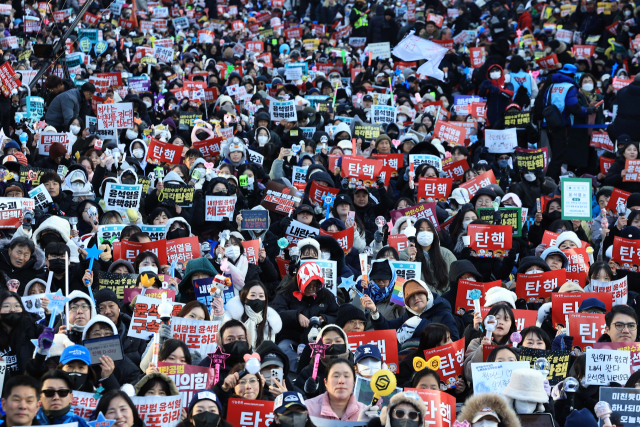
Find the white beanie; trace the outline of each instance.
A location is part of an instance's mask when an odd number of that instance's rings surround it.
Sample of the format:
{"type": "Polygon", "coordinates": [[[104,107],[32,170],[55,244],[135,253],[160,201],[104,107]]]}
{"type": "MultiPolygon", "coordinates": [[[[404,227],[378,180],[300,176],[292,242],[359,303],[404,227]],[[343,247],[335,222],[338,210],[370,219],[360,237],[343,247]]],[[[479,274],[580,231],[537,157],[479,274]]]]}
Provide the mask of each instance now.
{"type": "Polygon", "coordinates": [[[517,369],[513,371],[509,383],[502,393],[506,398],[520,401],[540,403],[546,403],[549,399],[545,391],[544,384],[544,377],[538,372],[529,368],[517,369]]]}
{"type": "Polygon", "coordinates": [[[486,292],[485,299],[485,307],[489,307],[501,302],[505,302],[511,306],[511,308],[516,309],[515,304],[517,297],[515,293],[505,288],[499,287],[501,286],[497,286],[490,289],[486,292]]]}
{"type": "Polygon", "coordinates": [[[556,242],[555,246],[559,248],[562,242],[567,241],[567,240],[572,242],[575,243],[578,248],[582,248],[582,244],[575,232],[571,231],[565,231],[560,234],[557,239],[556,242]]]}

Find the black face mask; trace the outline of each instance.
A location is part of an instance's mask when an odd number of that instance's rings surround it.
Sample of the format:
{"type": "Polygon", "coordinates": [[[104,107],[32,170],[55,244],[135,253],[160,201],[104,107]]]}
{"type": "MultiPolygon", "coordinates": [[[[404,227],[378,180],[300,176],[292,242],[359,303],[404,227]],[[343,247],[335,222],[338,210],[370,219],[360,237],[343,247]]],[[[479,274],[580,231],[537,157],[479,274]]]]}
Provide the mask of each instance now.
{"type": "Polygon", "coordinates": [[[122,184],[131,185],[135,184],[135,179],[125,178],[126,179],[121,179],[122,184]]]}
{"type": "Polygon", "coordinates": [[[329,355],[330,356],[338,356],[343,354],[347,352],[347,349],[346,344],[333,344],[326,350],[325,354],[329,355]]]}
{"type": "Polygon", "coordinates": [[[256,300],[246,300],[245,305],[249,306],[255,313],[262,313],[265,307],[266,303],[264,300],[254,299],[256,300]]]}
{"type": "Polygon", "coordinates": [[[250,349],[248,341],[236,341],[231,343],[225,344],[223,346],[224,352],[229,354],[231,358],[236,357],[241,357],[246,354],[250,353],[250,349]]]}
{"type": "Polygon", "coordinates": [[[215,427],[219,424],[220,416],[212,412],[204,412],[192,416],[193,420],[196,427],[215,427]]]}
{"type": "Polygon", "coordinates": [[[1,315],[1,320],[6,324],[12,327],[18,324],[21,319],[22,315],[21,313],[7,313],[1,315]]]}
{"type": "Polygon", "coordinates": [[[84,385],[88,376],[88,374],[84,374],[73,372],[74,373],[69,373],[69,375],[73,382],[73,390],[80,390],[84,385]]]}
{"type": "Polygon", "coordinates": [[[41,235],[39,240],[41,248],[44,250],[49,243],[61,242],[60,238],[57,234],[53,233],[46,233],[48,234],[41,235]]]}
{"type": "Polygon", "coordinates": [[[393,139],[397,139],[398,135],[399,134],[393,133],[387,133],[388,136],[393,140],[393,139]]]}
{"type": "Polygon", "coordinates": [[[227,196],[227,192],[225,191],[217,191],[212,193],[215,196],[227,196]]]}
{"type": "Polygon", "coordinates": [[[63,273],[65,270],[65,260],[61,259],[54,259],[49,261],[49,269],[54,272],[54,273],[59,274],[63,273]]]}
{"type": "Polygon", "coordinates": [[[281,414],[278,416],[279,424],[283,427],[305,427],[308,417],[306,413],[297,413],[295,412],[288,415],[281,414]]]}
{"type": "Polygon", "coordinates": [[[392,417],[390,421],[391,427],[418,427],[420,424],[420,420],[412,420],[404,418],[402,419],[397,419],[392,417]]]}
{"type": "Polygon", "coordinates": [[[189,237],[189,233],[187,229],[178,228],[167,233],[166,238],[167,240],[171,240],[181,238],[189,237]]]}
{"type": "Polygon", "coordinates": [[[561,211],[552,211],[554,212],[547,213],[542,216],[546,216],[550,221],[554,221],[562,219],[561,218],[561,211]]]}

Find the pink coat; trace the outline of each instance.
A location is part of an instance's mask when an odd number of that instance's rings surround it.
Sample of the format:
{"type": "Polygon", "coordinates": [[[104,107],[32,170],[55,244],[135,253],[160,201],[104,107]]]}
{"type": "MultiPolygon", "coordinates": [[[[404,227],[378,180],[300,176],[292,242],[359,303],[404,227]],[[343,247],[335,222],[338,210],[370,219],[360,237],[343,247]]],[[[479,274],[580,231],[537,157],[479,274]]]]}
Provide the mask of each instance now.
{"type": "Polygon", "coordinates": [[[305,404],[308,410],[309,415],[325,419],[328,419],[344,421],[357,421],[360,413],[366,406],[366,405],[357,401],[355,396],[352,392],[344,417],[340,418],[334,412],[330,405],[327,392],[326,392],[316,397],[305,401],[305,404]]]}

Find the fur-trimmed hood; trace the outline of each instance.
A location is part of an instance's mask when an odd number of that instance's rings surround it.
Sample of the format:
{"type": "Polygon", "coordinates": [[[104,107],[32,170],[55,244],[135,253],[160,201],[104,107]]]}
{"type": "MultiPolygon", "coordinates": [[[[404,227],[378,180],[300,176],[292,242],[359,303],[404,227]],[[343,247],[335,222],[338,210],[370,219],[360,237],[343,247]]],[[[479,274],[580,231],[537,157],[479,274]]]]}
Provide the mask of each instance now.
{"type": "Polygon", "coordinates": [[[503,396],[495,393],[483,393],[472,396],[468,399],[459,414],[457,420],[461,422],[466,420],[470,423],[474,416],[484,408],[489,407],[495,411],[500,418],[501,422],[504,427],[521,427],[520,422],[514,410],[510,408],[503,396]]]}
{"type": "Polygon", "coordinates": [[[122,260],[117,260],[112,263],[109,267],[107,271],[113,273],[119,266],[123,265],[127,268],[130,274],[135,274],[135,270],[131,262],[127,260],[121,259],[122,260]]]}
{"type": "MultiPolygon", "coordinates": [[[[226,303],[226,311],[232,318],[236,320],[241,321],[242,315],[245,313],[244,308],[239,296],[235,296],[226,303]]],[[[278,313],[271,307],[267,307],[267,321],[272,333],[276,334],[280,332],[282,328],[282,321],[278,313]]]]}
{"type": "Polygon", "coordinates": [[[175,384],[170,377],[165,374],[158,372],[153,372],[153,373],[145,375],[139,382],[135,384],[134,388],[137,396],[141,389],[150,381],[156,379],[160,379],[168,384],[170,396],[176,396],[180,394],[180,393],[175,384]]]}
{"type": "MultiPolygon", "coordinates": [[[[402,216],[404,217],[399,217],[395,223],[394,224],[390,233],[392,235],[401,234],[400,229],[401,226],[410,219],[414,220],[412,217],[408,216],[402,216]]],[[[415,224],[415,221],[413,221],[412,224],[415,224]]]]}
{"type": "MultiPolygon", "coordinates": [[[[33,267],[34,269],[39,270],[43,268],[45,264],[45,255],[43,250],[36,245],[35,249],[35,253],[33,255],[35,258],[35,263],[33,267]]],[[[0,251],[8,250],[10,245],[11,240],[7,239],[0,239],[0,251]]]]}
{"type": "Polygon", "coordinates": [[[418,427],[423,427],[425,416],[427,412],[427,409],[422,399],[416,393],[408,391],[410,392],[402,392],[393,396],[387,406],[383,407],[380,413],[380,421],[382,426],[387,427],[391,427],[389,414],[397,405],[404,403],[411,405],[421,414],[419,418],[421,422],[418,427]]]}
{"type": "MultiPolygon", "coordinates": [[[[113,334],[117,336],[118,334],[117,327],[108,317],[101,315],[92,316],[92,317],[86,325],[83,331],[82,338],[83,342],[87,339],[86,334],[94,324],[99,323],[104,323],[110,326],[113,330],[113,334]]],[[[93,305],[92,303],[92,307],[96,307],[93,305]]]]}

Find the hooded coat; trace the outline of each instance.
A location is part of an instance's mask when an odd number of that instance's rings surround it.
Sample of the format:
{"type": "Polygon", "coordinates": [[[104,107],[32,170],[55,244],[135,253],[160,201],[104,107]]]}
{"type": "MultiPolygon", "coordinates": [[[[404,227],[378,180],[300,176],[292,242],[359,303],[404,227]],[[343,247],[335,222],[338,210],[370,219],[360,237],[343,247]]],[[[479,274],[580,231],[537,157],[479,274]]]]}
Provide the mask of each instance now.
{"type": "MultiPolygon", "coordinates": [[[[389,290],[387,295],[383,299],[378,301],[374,300],[377,309],[381,316],[387,319],[393,319],[401,317],[405,313],[406,309],[402,306],[390,302],[390,301],[397,278],[396,272],[388,259],[378,259],[372,261],[368,274],[370,278],[375,263],[388,263],[392,273],[391,279],[386,289],[389,290]]],[[[354,298],[352,304],[359,309],[365,312],[367,319],[365,327],[365,330],[373,330],[374,328],[370,313],[367,313],[361,303],[360,298],[354,298]]],[[[362,292],[367,294],[366,290],[363,290],[359,281],[356,287],[362,292]]]]}
{"type": "Polygon", "coordinates": [[[495,411],[501,420],[501,426],[506,427],[520,427],[521,425],[520,421],[514,410],[509,407],[503,396],[495,393],[482,393],[470,397],[462,408],[457,418],[458,421],[462,422],[466,419],[471,425],[471,422],[478,412],[482,411],[484,408],[489,407],[495,411]]]}
{"type": "Polygon", "coordinates": [[[18,290],[19,295],[23,295],[25,291],[25,287],[27,283],[37,278],[38,275],[43,272],[45,256],[42,250],[36,246],[35,253],[32,254],[29,260],[22,267],[18,268],[14,267],[11,263],[8,251],[9,251],[10,240],[6,239],[2,239],[0,242],[0,270],[6,274],[9,279],[15,279],[20,281],[20,286],[18,290]]]}
{"type": "Polygon", "coordinates": [[[265,356],[269,354],[276,354],[281,362],[283,363],[283,378],[288,391],[297,391],[298,389],[294,384],[298,374],[291,372],[289,359],[279,347],[272,341],[264,340],[254,351],[259,354],[262,360],[264,360],[265,356]]]}
{"type": "Polygon", "coordinates": [[[134,388],[137,396],[139,396],[140,390],[150,381],[155,379],[159,379],[167,383],[169,390],[169,396],[176,396],[180,394],[180,393],[174,382],[172,381],[170,377],[165,374],[159,372],[155,372],[146,375],[134,385],[134,388]]]}
{"type": "MultiPolygon", "coordinates": [[[[236,296],[227,301],[225,308],[225,312],[222,319],[222,324],[232,319],[243,322],[249,331],[251,341],[250,343],[252,348],[256,348],[257,334],[257,328],[253,327],[249,319],[243,321],[242,318],[245,313],[245,307],[242,303],[239,296],[236,296]]],[[[282,329],[282,321],[279,314],[272,307],[267,307],[267,323],[265,326],[263,334],[263,341],[275,341],[276,336],[282,329]]]]}
{"type": "Polygon", "coordinates": [[[487,98],[486,114],[488,125],[495,126],[503,116],[507,106],[512,103],[514,93],[514,89],[511,83],[504,83],[504,70],[500,65],[496,64],[488,68],[485,81],[480,84],[479,95],[487,98]],[[497,68],[501,71],[501,77],[496,80],[490,79],[490,73],[497,68]]]}
{"type": "Polygon", "coordinates": [[[418,420],[420,420],[418,427],[424,427],[425,416],[428,414],[428,410],[423,400],[416,393],[410,392],[401,392],[394,395],[390,400],[388,405],[382,408],[380,412],[380,416],[369,421],[367,427],[391,427],[391,419],[390,415],[399,404],[408,404],[414,407],[420,414],[418,420]]]}

